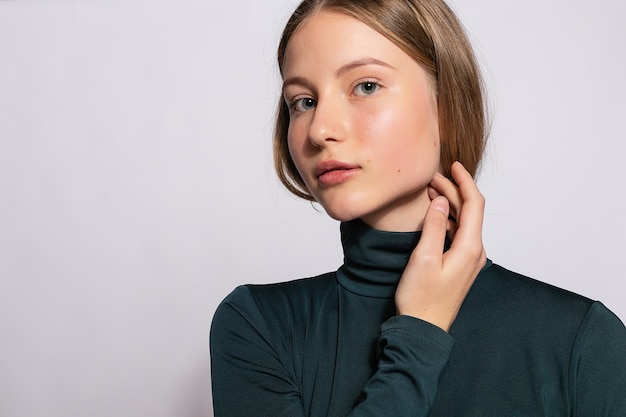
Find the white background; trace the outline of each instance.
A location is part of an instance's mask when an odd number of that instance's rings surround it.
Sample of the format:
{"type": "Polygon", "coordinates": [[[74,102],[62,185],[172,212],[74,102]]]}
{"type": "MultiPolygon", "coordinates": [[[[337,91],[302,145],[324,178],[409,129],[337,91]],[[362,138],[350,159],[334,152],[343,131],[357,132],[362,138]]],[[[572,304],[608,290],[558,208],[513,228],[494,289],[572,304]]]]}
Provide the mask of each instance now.
{"type": "MultiPolygon", "coordinates": [[[[337,223],[285,193],[272,174],[270,134],[278,87],[274,56],[279,31],[296,4],[294,0],[237,1],[163,0],[0,0],[0,416],[5,417],[167,417],[211,416],[207,335],[212,314],[219,301],[239,283],[281,281],[334,270],[341,262],[337,223]]],[[[481,60],[489,88],[494,120],[489,152],[479,183],[488,200],[484,241],[490,258],[509,268],[602,301],[624,320],[626,316],[626,203],[623,164],[626,147],[626,29],[624,0],[530,0],[522,3],[497,0],[455,0],[452,4],[468,28],[481,60]]]]}

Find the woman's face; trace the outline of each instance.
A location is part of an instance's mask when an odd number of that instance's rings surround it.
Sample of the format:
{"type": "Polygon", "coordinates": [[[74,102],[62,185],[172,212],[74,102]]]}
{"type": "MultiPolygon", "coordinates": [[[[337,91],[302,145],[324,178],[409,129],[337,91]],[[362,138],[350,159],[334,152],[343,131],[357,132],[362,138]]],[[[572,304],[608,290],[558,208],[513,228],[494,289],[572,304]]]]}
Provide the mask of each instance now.
{"type": "Polygon", "coordinates": [[[290,109],[288,140],[290,154],[309,191],[331,217],[343,221],[360,218],[373,228],[392,231],[406,231],[420,229],[428,204],[427,186],[438,168],[440,147],[435,95],[429,77],[417,62],[381,34],[358,20],[338,12],[322,11],[307,18],[292,36],[287,46],[283,71],[284,79],[283,95],[290,109]]]}

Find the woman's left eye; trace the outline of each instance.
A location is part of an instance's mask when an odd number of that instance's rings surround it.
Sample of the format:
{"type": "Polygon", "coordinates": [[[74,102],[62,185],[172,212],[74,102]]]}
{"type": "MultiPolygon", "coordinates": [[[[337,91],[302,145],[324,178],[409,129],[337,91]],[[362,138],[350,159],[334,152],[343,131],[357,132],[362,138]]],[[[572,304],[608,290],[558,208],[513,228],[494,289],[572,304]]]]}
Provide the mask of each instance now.
{"type": "Polygon", "coordinates": [[[360,83],[356,86],[354,91],[356,95],[361,96],[365,96],[374,94],[376,92],[380,89],[380,85],[377,83],[373,81],[365,81],[360,83]]]}

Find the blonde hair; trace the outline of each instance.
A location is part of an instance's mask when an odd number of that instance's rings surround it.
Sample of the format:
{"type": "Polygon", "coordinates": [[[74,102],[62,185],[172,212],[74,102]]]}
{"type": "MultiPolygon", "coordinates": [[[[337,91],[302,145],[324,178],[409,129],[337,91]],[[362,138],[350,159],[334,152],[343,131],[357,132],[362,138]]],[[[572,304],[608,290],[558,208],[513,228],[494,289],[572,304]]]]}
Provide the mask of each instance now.
{"type": "MultiPolygon", "coordinates": [[[[360,20],[387,38],[419,63],[433,80],[437,100],[439,127],[441,142],[440,169],[445,176],[451,178],[450,167],[454,161],[460,161],[473,176],[481,161],[488,134],[486,104],[484,97],[482,77],[471,46],[461,24],[451,9],[441,0],[304,0],[297,8],[285,26],[278,48],[278,64],[282,77],[285,52],[290,38],[306,18],[323,9],[337,11],[360,20]]],[[[281,95],[279,101],[274,133],[274,165],[279,178],[289,191],[297,196],[313,201],[289,153],[287,138],[289,123],[289,110],[281,95]]]]}

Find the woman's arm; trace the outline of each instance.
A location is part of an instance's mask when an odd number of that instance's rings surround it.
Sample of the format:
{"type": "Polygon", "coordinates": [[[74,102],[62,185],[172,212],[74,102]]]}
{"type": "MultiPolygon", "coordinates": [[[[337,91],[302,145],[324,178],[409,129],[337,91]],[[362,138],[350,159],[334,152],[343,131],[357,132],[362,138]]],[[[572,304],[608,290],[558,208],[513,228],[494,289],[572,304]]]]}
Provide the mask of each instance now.
{"type": "MultiPolygon", "coordinates": [[[[267,336],[269,331],[257,309],[243,308],[229,297],[216,315],[212,344],[215,405],[215,416],[256,416],[296,417],[305,416],[303,400],[295,375],[284,366],[267,336]]],[[[452,338],[441,330],[420,320],[404,316],[396,316],[383,324],[380,338],[381,352],[377,371],[364,387],[365,400],[352,412],[351,416],[388,415],[428,415],[416,412],[408,413],[412,407],[428,407],[432,402],[431,396],[436,392],[439,373],[448,364],[446,351],[452,344],[452,338]]],[[[626,416],[626,329],[619,319],[600,303],[594,303],[581,324],[573,347],[568,375],[569,401],[577,417],[605,416],[618,417],[626,416]]],[[[246,298],[247,289],[243,287],[234,292],[235,299],[246,298]]]]}
{"type": "MultiPolygon", "coordinates": [[[[430,193],[433,200],[427,212],[420,241],[409,261],[396,293],[396,304],[398,315],[383,323],[378,343],[379,351],[377,370],[363,388],[361,401],[348,415],[352,417],[382,416],[411,417],[428,416],[435,397],[440,374],[446,367],[453,344],[452,337],[446,333],[454,319],[473,281],[486,260],[481,236],[484,201],[471,176],[458,162],[451,168],[458,187],[440,175],[433,179],[430,193]],[[446,233],[452,237],[452,247],[443,254],[446,233]],[[450,209],[458,221],[458,225],[448,222],[450,209]]],[[[279,342],[272,342],[270,324],[264,321],[262,313],[251,300],[241,302],[248,296],[242,288],[222,303],[214,317],[211,335],[211,352],[215,416],[242,417],[304,417],[310,405],[305,405],[295,371],[281,358],[279,342]]],[[[319,380],[319,384],[332,384],[332,377],[328,380],[319,380]]]]}
{"type": "MultiPolygon", "coordinates": [[[[211,331],[211,356],[213,395],[215,417],[296,417],[313,416],[356,417],[377,416],[412,417],[427,416],[433,403],[440,374],[447,364],[453,343],[451,336],[437,327],[418,319],[407,316],[395,316],[383,323],[378,343],[379,352],[376,372],[362,388],[361,400],[355,408],[347,411],[343,404],[341,415],[335,410],[328,410],[332,387],[334,364],[304,363],[310,372],[318,373],[314,398],[304,392],[299,360],[293,358],[301,344],[295,343],[296,349],[292,349],[291,341],[280,337],[272,314],[260,307],[249,287],[240,287],[225,299],[215,314],[211,331]]],[[[326,349],[335,349],[331,336],[331,346],[323,346],[326,341],[319,341],[319,357],[324,361],[326,349]]],[[[334,356],[331,352],[326,359],[332,362],[334,356]]],[[[343,403],[347,399],[337,399],[343,403]]]]}
{"type": "Polygon", "coordinates": [[[301,390],[293,367],[285,360],[286,356],[279,345],[274,341],[276,332],[266,320],[263,311],[256,302],[249,288],[242,286],[234,290],[218,307],[212,321],[210,337],[211,369],[214,417],[271,417],[300,417],[305,415],[301,390]]]}

